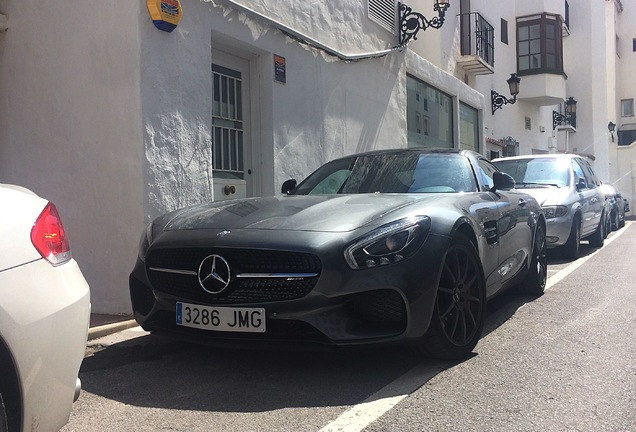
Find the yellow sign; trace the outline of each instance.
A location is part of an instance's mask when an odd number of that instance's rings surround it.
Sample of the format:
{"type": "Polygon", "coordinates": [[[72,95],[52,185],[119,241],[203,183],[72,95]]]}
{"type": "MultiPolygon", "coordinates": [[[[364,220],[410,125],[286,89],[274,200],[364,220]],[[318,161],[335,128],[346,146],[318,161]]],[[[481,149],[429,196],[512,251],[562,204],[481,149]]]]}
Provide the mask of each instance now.
{"type": "Polygon", "coordinates": [[[178,25],[183,13],[180,2],[179,0],[147,0],[147,6],[152,19],[155,26],[162,31],[171,32],[178,25]]]}

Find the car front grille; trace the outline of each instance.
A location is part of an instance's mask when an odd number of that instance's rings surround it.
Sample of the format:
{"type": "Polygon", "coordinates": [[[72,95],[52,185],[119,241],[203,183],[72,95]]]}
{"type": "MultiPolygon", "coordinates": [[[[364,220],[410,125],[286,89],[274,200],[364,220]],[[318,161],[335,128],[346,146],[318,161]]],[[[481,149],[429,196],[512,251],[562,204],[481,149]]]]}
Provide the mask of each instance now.
{"type": "Polygon", "coordinates": [[[317,282],[322,266],[318,257],[313,254],[282,251],[243,249],[172,248],[151,251],[146,258],[146,268],[149,280],[155,290],[178,297],[213,304],[238,304],[257,303],[297,299],[309,294],[317,282]],[[198,270],[203,260],[210,255],[218,255],[228,262],[231,272],[231,278],[228,287],[218,294],[207,293],[199,283],[198,270]],[[247,275],[238,279],[237,275],[247,275]]]}

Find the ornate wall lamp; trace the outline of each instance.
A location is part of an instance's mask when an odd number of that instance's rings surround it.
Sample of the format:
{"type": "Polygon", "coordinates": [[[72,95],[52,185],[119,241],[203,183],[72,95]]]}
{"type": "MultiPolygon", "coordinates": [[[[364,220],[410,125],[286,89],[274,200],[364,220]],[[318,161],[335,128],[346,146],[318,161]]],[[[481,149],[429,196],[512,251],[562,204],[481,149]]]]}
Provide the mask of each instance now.
{"type": "Polygon", "coordinates": [[[553,130],[555,130],[557,126],[566,123],[570,124],[572,127],[576,128],[576,109],[577,101],[573,97],[569,97],[566,103],[566,111],[565,115],[559,113],[553,110],[553,130]]]}
{"type": "Polygon", "coordinates": [[[405,4],[400,2],[399,6],[400,46],[406,45],[411,40],[417,39],[417,33],[421,30],[425,30],[429,27],[437,29],[441,28],[445,20],[445,15],[446,11],[450,6],[449,0],[437,0],[434,6],[434,11],[438,12],[438,16],[428,19],[418,12],[413,12],[411,8],[405,4]]]}
{"type": "Polygon", "coordinates": [[[608,124],[608,131],[610,132],[612,140],[613,143],[614,141],[614,133],[617,125],[610,121],[608,124]]]}
{"type": "Polygon", "coordinates": [[[512,99],[509,99],[504,96],[493,90],[492,89],[491,94],[492,113],[494,116],[495,110],[502,108],[503,105],[508,104],[513,104],[516,102],[516,98],[519,93],[520,82],[521,80],[514,72],[507,81],[509,87],[510,93],[513,97],[512,99]]]}

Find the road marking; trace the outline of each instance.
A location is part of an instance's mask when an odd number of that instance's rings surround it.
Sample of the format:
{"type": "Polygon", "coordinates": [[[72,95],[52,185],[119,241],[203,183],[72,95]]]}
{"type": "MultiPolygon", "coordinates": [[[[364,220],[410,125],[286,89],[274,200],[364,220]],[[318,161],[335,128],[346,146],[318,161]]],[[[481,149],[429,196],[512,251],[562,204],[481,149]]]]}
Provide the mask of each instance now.
{"type": "MultiPolygon", "coordinates": [[[[584,264],[588,260],[594,256],[604,248],[601,247],[591,254],[582,258],[580,258],[573,262],[563,269],[559,271],[554,275],[549,278],[546,285],[545,292],[551,288],[584,264]]],[[[615,232],[610,238],[606,239],[604,245],[608,245],[623,234],[626,230],[633,222],[626,221],[625,227],[620,230],[615,232]]]]}
{"type": "Polygon", "coordinates": [[[398,378],[369,397],[361,403],[354,406],[345,412],[336,419],[321,429],[319,432],[359,432],[375,421],[424,384],[449,366],[451,364],[446,365],[437,363],[434,367],[429,362],[424,362],[414,367],[398,378]]]}
{"type": "MultiPolygon", "coordinates": [[[[350,408],[333,421],[322,428],[319,432],[359,432],[378,419],[440,372],[443,368],[432,368],[430,364],[425,363],[416,366],[397,379],[366,399],[361,403],[350,408]]],[[[546,291],[562,280],[603,249],[601,247],[593,253],[575,261],[549,278],[546,287],[546,291]]],[[[605,245],[609,244],[625,232],[627,228],[631,225],[631,221],[626,221],[626,226],[611,237],[605,240],[605,245]]]]}

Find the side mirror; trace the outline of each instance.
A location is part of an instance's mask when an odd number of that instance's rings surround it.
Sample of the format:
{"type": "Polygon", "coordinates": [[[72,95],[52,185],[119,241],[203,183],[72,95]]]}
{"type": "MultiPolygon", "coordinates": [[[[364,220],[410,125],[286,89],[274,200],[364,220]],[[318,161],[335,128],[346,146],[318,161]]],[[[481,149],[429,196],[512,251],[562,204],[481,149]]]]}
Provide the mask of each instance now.
{"type": "Polygon", "coordinates": [[[494,184],[491,190],[493,192],[497,190],[505,190],[514,189],[516,184],[514,178],[507,173],[499,172],[493,172],[493,178],[494,184]]]}
{"type": "Polygon", "coordinates": [[[579,190],[588,188],[587,182],[586,181],[584,177],[579,177],[576,186],[578,191],[579,190]]]}
{"type": "Polygon", "coordinates": [[[289,179],[284,182],[281,188],[281,193],[288,195],[290,195],[291,191],[296,188],[298,182],[294,179],[289,179]]]}

